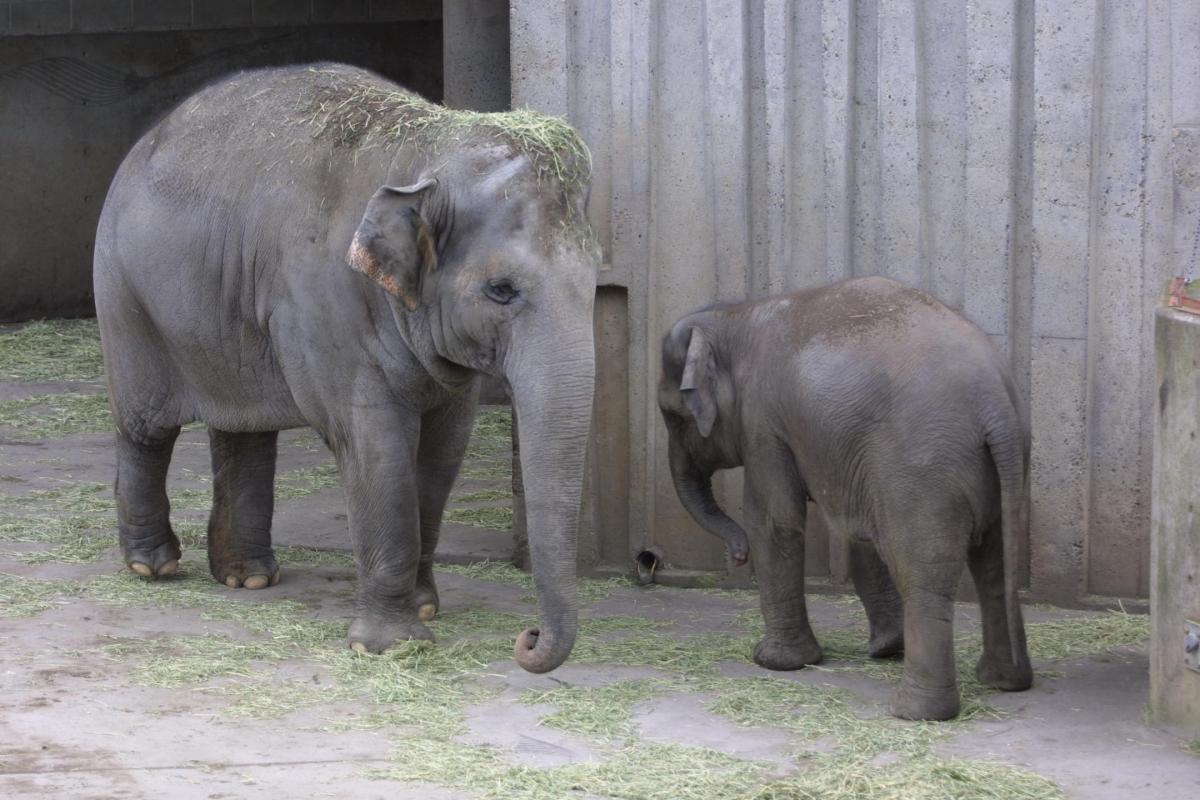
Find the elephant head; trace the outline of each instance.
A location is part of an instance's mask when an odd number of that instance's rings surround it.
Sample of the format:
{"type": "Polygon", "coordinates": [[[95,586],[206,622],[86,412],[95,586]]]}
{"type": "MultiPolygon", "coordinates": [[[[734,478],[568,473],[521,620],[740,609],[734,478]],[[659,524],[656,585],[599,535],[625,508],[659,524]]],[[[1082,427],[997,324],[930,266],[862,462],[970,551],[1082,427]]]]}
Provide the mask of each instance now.
{"type": "Polygon", "coordinates": [[[527,671],[544,672],[559,666],[571,652],[577,631],[576,540],[586,445],[590,425],[594,378],[593,308],[599,251],[583,210],[588,167],[587,152],[572,129],[560,122],[571,147],[555,152],[533,151],[489,138],[437,156],[401,185],[381,185],[368,202],[346,257],[349,266],[365,274],[387,293],[399,329],[427,370],[442,383],[461,383],[477,371],[499,376],[508,383],[519,427],[531,558],[540,609],[540,627],[524,631],[517,640],[515,658],[527,671]]]}
{"type": "Polygon", "coordinates": [[[682,319],[662,341],[662,369],[658,392],[658,402],[669,435],[669,465],[678,496],[686,510],[704,529],[724,540],[734,564],[743,565],[748,557],[748,543],[744,530],[721,509],[713,495],[711,476],[716,470],[738,466],[741,460],[738,455],[732,416],[735,388],[720,354],[720,328],[712,314],[701,312],[682,319]]]}

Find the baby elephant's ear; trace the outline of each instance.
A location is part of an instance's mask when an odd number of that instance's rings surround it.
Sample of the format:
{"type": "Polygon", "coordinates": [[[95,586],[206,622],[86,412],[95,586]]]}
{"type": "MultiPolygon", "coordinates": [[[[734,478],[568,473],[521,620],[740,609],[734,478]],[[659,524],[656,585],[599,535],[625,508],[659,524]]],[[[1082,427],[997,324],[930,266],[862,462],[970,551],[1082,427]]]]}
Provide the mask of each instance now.
{"type": "Polygon", "coordinates": [[[417,307],[422,274],[437,268],[437,256],[432,231],[420,212],[420,200],[428,189],[436,185],[436,179],[428,178],[412,185],[402,187],[382,186],[371,198],[347,253],[346,262],[352,268],[368,276],[390,294],[403,302],[406,308],[413,310],[417,307]]]}
{"type": "Polygon", "coordinates": [[[691,328],[685,365],[680,386],[683,402],[695,419],[699,431],[704,438],[710,435],[717,416],[716,391],[716,373],[715,356],[702,327],[691,328]]]}

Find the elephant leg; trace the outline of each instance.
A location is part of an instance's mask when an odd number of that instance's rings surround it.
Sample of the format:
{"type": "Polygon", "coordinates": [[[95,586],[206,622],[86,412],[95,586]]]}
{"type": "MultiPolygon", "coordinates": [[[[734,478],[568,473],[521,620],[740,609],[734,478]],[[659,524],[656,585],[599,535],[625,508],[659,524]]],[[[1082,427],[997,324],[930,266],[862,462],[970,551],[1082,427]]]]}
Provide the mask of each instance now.
{"type": "MultiPolygon", "coordinates": [[[[945,514],[907,514],[912,529],[902,532],[880,531],[881,546],[902,597],[905,647],[902,679],[891,700],[891,714],[906,719],[945,720],[957,716],[960,706],[955,667],[953,633],[954,598],[965,561],[964,533],[970,522],[945,514]]],[[[905,519],[904,515],[896,514],[892,519],[905,519]]]]}
{"type": "Polygon", "coordinates": [[[349,528],[356,560],[359,585],[356,600],[356,614],[349,631],[350,646],[358,652],[381,653],[390,646],[405,639],[433,640],[433,635],[419,619],[416,604],[417,573],[421,554],[421,539],[417,461],[419,418],[373,399],[358,401],[348,438],[335,446],[347,500],[349,528]]]}
{"type": "Polygon", "coordinates": [[[472,390],[453,404],[423,415],[417,462],[417,484],[420,514],[420,556],[416,579],[415,602],[420,620],[427,621],[435,616],[440,606],[433,569],[434,557],[444,510],[458,473],[471,435],[478,391],[472,390]]]}
{"type": "Polygon", "coordinates": [[[176,573],[181,555],[180,543],[169,522],[170,506],[166,489],[166,480],[174,443],[179,431],[178,426],[141,436],[136,440],[121,431],[116,436],[116,474],[115,492],[117,506],[119,538],[125,562],[134,573],[147,578],[172,576],[176,573]]]}
{"type": "Polygon", "coordinates": [[[260,589],[278,583],[281,574],[271,546],[274,481],[278,432],[233,433],[210,428],[210,445],[213,475],[213,504],[208,523],[208,551],[210,571],[216,580],[232,588],[260,589]]]}
{"type": "Polygon", "coordinates": [[[979,600],[983,633],[983,653],[976,666],[976,675],[982,684],[1006,691],[1022,691],[1032,686],[1032,669],[1025,643],[1023,621],[1018,607],[1016,625],[1019,637],[1015,652],[1009,634],[1010,629],[1006,604],[1002,555],[1003,545],[1001,526],[998,522],[985,532],[979,544],[968,551],[968,562],[979,600]]]}
{"type": "Polygon", "coordinates": [[[822,652],[810,626],[804,592],[804,528],[806,520],[805,494],[802,486],[786,479],[795,472],[790,460],[786,465],[773,464],[759,470],[746,465],[746,504],[751,559],[760,594],[760,605],[766,629],[765,637],[754,647],[754,662],[765,668],[775,670],[792,670],[821,662],[822,652]]]}
{"type": "Polygon", "coordinates": [[[903,604],[890,575],[874,544],[870,542],[852,541],[850,545],[849,568],[856,592],[863,604],[868,618],[870,634],[869,655],[873,658],[884,658],[900,654],[904,649],[903,626],[903,604]]]}

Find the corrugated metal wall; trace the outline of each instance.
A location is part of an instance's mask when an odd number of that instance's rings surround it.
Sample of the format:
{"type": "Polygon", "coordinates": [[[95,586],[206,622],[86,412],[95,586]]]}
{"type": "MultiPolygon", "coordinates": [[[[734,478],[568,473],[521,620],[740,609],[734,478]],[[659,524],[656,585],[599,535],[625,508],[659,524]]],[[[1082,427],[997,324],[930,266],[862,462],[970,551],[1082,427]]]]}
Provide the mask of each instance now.
{"type": "MultiPolygon", "coordinates": [[[[1153,398],[1152,312],[1166,277],[1186,269],[1196,233],[1189,208],[1176,207],[1174,171],[1191,169],[1171,155],[1200,119],[1200,4],[1193,0],[876,0],[746,1],[514,0],[511,5],[513,102],[565,115],[583,131],[597,161],[590,210],[609,257],[598,294],[600,370],[591,496],[593,527],[584,534],[584,550],[594,562],[620,563],[647,543],[659,544],[677,569],[722,569],[722,551],[686,518],[675,499],[664,460],[665,437],[654,402],[659,338],[678,315],[715,299],[763,295],[855,275],[886,274],[930,291],[980,325],[1009,354],[1018,380],[1031,399],[1035,435],[1029,577],[1037,596],[1074,602],[1088,595],[1145,596],[1148,588],[1150,409],[1153,398]]],[[[838,553],[817,530],[809,547],[811,574],[842,573],[838,553]]],[[[738,476],[730,475],[722,489],[735,507],[738,476]]]]}

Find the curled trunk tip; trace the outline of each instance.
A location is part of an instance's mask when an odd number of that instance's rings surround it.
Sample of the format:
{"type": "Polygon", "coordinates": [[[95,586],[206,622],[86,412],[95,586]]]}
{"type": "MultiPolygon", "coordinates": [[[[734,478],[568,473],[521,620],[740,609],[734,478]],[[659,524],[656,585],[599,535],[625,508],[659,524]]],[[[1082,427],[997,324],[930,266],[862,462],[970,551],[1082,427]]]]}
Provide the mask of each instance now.
{"type": "Polygon", "coordinates": [[[525,629],[517,638],[514,649],[514,659],[526,671],[537,674],[548,672],[564,663],[571,651],[574,642],[558,644],[552,634],[543,635],[538,628],[525,629]]]}

